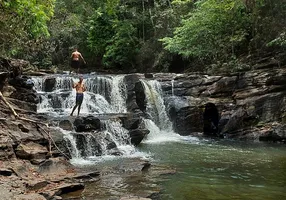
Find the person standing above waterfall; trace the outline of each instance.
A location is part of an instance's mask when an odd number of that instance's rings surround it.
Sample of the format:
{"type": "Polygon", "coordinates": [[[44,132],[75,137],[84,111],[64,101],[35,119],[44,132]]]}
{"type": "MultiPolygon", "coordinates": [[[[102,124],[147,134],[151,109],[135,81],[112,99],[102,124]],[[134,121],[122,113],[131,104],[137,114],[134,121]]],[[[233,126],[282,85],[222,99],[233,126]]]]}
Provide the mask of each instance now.
{"type": "Polygon", "coordinates": [[[81,106],[83,101],[83,96],[84,96],[83,94],[86,90],[85,86],[83,82],[83,77],[80,77],[79,80],[79,82],[74,84],[73,85],[72,87],[76,89],[76,104],[73,108],[72,113],[69,115],[72,116],[76,108],[78,107],[78,114],[79,116],[81,106]]]}
{"type": "Polygon", "coordinates": [[[79,73],[80,63],[80,58],[82,59],[85,64],[86,64],[86,63],[82,55],[77,49],[78,48],[75,48],[73,53],[71,55],[71,59],[72,59],[71,63],[71,67],[77,69],[77,73],[79,73]]]}

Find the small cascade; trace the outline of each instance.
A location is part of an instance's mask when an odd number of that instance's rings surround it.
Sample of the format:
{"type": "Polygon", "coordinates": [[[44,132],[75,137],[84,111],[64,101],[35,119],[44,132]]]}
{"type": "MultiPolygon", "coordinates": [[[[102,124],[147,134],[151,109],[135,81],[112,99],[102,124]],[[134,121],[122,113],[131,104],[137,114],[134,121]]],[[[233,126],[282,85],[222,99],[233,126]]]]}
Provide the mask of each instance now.
{"type": "Polygon", "coordinates": [[[127,90],[126,86],[124,82],[124,76],[117,76],[113,77],[110,99],[111,99],[110,102],[112,106],[113,104],[114,110],[117,113],[126,113],[127,111],[126,102],[127,94],[127,90]]]}
{"type": "Polygon", "coordinates": [[[147,103],[146,109],[148,116],[149,114],[149,119],[145,119],[144,121],[147,128],[150,132],[147,138],[144,142],[147,143],[156,143],[181,140],[181,136],[177,134],[173,131],[173,127],[166,110],[166,107],[164,103],[163,94],[161,86],[159,82],[155,80],[148,80],[150,81],[141,80],[144,86],[147,103]]]}
{"type": "MultiPolygon", "coordinates": [[[[116,76],[112,77],[108,76],[96,76],[94,77],[87,77],[84,81],[87,90],[84,94],[84,99],[81,110],[81,114],[88,114],[115,113],[127,113],[126,104],[126,89],[125,85],[123,81],[124,76],[116,76]]],[[[41,101],[38,105],[38,113],[45,113],[49,114],[51,113],[59,115],[69,115],[72,109],[75,104],[75,100],[76,92],[72,89],[72,84],[78,81],[76,78],[67,76],[59,76],[53,79],[55,83],[51,92],[45,92],[46,88],[45,83],[45,79],[36,77],[33,77],[34,85],[34,89],[39,93],[41,97],[41,101]]]]}
{"type": "Polygon", "coordinates": [[[32,77],[32,80],[34,84],[34,89],[39,93],[43,91],[43,87],[45,80],[43,77],[32,77]]]}
{"type": "Polygon", "coordinates": [[[143,84],[145,89],[145,93],[147,101],[147,106],[146,110],[149,115],[151,120],[155,122],[155,123],[160,129],[166,131],[171,132],[173,131],[172,124],[167,114],[166,109],[164,102],[163,97],[161,86],[159,82],[155,80],[146,81],[140,80],[143,84]]]}
{"type": "MultiPolygon", "coordinates": [[[[132,155],[135,151],[135,147],[131,143],[128,132],[117,119],[101,119],[102,129],[100,132],[92,132],[76,133],[73,131],[66,131],[59,129],[64,133],[66,141],[69,141],[69,149],[73,159],[91,159],[94,157],[112,155],[132,155]]],[[[115,76],[88,76],[84,77],[84,83],[87,89],[87,90],[84,94],[84,99],[81,110],[81,115],[106,114],[126,113],[127,111],[126,104],[127,92],[123,74],[115,76]]],[[[78,79],[71,76],[63,76],[59,75],[54,77],[33,77],[34,84],[34,88],[40,96],[41,101],[38,105],[38,113],[44,113],[53,118],[54,117],[58,119],[64,116],[69,116],[71,110],[75,104],[75,97],[76,93],[72,86],[78,79]]]]}
{"type": "Polygon", "coordinates": [[[92,132],[78,133],[70,132],[62,130],[65,134],[65,138],[69,141],[70,146],[69,149],[73,159],[82,159],[97,160],[99,155],[102,157],[107,156],[119,156],[117,155],[126,156],[130,156],[136,152],[135,147],[131,143],[130,138],[128,134],[128,130],[122,127],[121,123],[114,119],[102,120],[103,126],[103,130],[99,132],[92,132]]]}
{"type": "Polygon", "coordinates": [[[174,80],[171,81],[171,86],[172,88],[171,87],[172,95],[173,97],[174,95],[174,80]]]}
{"type": "Polygon", "coordinates": [[[113,83],[112,77],[106,76],[96,76],[94,77],[89,77],[85,80],[84,81],[86,87],[88,91],[92,93],[101,95],[103,97],[110,103],[110,99],[111,93],[113,91],[111,91],[113,83]]]}

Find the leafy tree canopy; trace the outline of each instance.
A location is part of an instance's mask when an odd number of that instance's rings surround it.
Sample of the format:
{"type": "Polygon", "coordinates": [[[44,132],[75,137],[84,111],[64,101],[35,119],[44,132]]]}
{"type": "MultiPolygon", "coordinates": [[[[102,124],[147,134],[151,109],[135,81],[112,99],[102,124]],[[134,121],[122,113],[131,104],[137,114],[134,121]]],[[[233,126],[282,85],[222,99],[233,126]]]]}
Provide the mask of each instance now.
{"type": "Polygon", "coordinates": [[[44,36],[49,36],[48,27],[48,22],[54,14],[54,6],[55,0],[0,0],[0,37],[3,43],[2,50],[6,50],[13,54],[17,52],[16,49],[20,49],[22,47],[26,48],[25,43],[29,40],[38,38],[44,36]]]}

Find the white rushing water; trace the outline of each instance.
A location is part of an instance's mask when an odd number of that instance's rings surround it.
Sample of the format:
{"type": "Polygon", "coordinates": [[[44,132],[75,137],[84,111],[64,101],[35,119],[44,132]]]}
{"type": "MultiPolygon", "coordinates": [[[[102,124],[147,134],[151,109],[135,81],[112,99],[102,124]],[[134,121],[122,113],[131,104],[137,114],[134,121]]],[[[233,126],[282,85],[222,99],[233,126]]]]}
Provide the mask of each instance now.
{"type": "MultiPolygon", "coordinates": [[[[118,158],[118,154],[122,157],[148,157],[148,154],[137,150],[131,143],[128,132],[117,119],[110,119],[108,120],[100,120],[104,128],[101,132],[92,132],[81,134],[74,131],[65,131],[59,128],[57,129],[63,132],[67,141],[69,141],[69,148],[72,158],[72,163],[83,164],[92,163],[104,160],[118,158]],[[109,147],[114,145],[116,148],[109,147]]],[[[84,95],[84,99],[81,110],[81,115],[108,114],[127,113],[126,98],[127,100],[127,91],[123,75],[109,76],[88,76],[84,77],[84,83],[87,89],[84,95]]],[[[43,113],[51,117],[61,118],[62,117],[68,117],[75,103],[76,92],[72,88],[73,83],[77,82],[79,79],[71,76],[56,76],[55,78],[51,77],[33,77],[34,85],[34,89],[38,92],[41,97],[41,101],[38,105],[38,113],[43,113]],[[48,89],[45,83],[45,79],[54,79],[50,82],[55,82],[54,87],[50,88],[49,92],[44,92],[48,89]]],[[[174,132],[171,121],[168,116],[164,102],[163,95],[160,83],[155,80],[141,80],[144,87],[147,103],[146,111],[149,116],[148,119],[144,119],[145,126],[150,132],[147,137],[143,142],[146,143],[158,143],[172,141],[179,141],[184,139],[174,132]]]]}
{"type": "MultiPolygon", "coordinates": [[[[112,77],[106,76],[100,77],[89,77],[83,80],[87,90],[84,95],[84,100],[82,104],[81,110],[81,114],[93,114],[116,113],[126,113],[126,88],[123,82],[124,76],[116,76],[112,77]]],[[[41,102],[38,106],[38,113],[43,113],[55,115],[64,115],[68,116],[71,112],[72,109],[75,104],[76,91],[72,89],[72,84],[78,81],[78,79],[73,77],[63,76],[59,76],[55,78],[55,86],[51,92],[44,92],[45,88],[44,81],[45,83],[45,78],[37,77],[33,77],[34,85],[35,90],[41,95],[41,102]]]]}
{"type": "Polygon", "coordinates": [[[169,117],[168,116],[164,102],[162,89],[160,83],[156,80],[148,80],[150,81],[141,80],[141,81],[144,86],[145,93],[147,101],[147,105],[146,109],[149,116],[149,119],[145,119],[144,121],[145,125],[150,132],[147,137],[148,138],[144,140],[144,143],[158,143],[172,141],[178,141],[182,140],[182,137],[174,132],[172,124],[169,117]]]}

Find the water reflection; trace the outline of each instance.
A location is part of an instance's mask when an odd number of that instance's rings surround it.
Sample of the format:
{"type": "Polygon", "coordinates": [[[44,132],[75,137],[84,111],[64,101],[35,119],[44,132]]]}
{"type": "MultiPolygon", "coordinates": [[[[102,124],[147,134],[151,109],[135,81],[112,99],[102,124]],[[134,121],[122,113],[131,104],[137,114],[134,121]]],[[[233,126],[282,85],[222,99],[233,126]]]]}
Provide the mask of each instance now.
{"type": "MultiPolygon", "coordinates": [[[[144,152],[152,152],[152,160],[149,159],[152,165],[147,173],[142,173],[141,170],[143,160],[137,159],[122,159],[114,161],[100,163],[95,167],[102,170],[102,179],[95,183],[90,183],[82,195],[82,199],[119,199],[125,196],[130,196],[152,197],[152,199],[172,200],[204,200],[208,199],[215,200],[227,200],[231,199],[252,200],[262,200],[285,199],[286,171],[286,147],[281,145],[272,145],[260,143],[254,143],[226,141],[209,141],[203,140],[199,143],[194,143],[184,140],[180,142],[174,142],[154,144],[147,143],[141,145],[140,151],[144,152]]],[[[89,166],[90,169],[96,166],[89,166]]]]}

